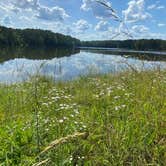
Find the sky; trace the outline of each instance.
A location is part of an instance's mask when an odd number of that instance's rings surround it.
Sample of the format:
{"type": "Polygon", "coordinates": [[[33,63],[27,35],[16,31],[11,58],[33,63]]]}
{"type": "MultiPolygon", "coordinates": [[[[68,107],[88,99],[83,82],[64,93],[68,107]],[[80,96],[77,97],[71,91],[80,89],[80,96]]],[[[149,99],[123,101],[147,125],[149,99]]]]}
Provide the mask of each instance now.
{"type": "Polygon", "coordinates": [[[81,40],[112,40],[110,39],[118,40],[147,38],[148,39],[154,38],[155,39],[166,39],[166,0],[0,0],[0,25],[15,28],[22,28],[20,29],[28,28],[43,29],[50,30],[54,32],[61,33],[66,35],[70,35],[77,38],[81,40]]]}

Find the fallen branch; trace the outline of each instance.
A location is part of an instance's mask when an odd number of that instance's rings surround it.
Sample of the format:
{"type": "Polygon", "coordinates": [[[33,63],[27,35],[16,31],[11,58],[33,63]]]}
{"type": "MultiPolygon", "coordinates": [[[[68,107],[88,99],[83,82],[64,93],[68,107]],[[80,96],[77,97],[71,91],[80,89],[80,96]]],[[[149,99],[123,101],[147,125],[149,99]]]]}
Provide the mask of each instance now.
{"type": "Polygon", "coordinates": [[[88,134],[89,133],[83,132],[85,133],[76,133],[72,135],[69,135],[65,137],[63,137],[54,141],[50,143],[50,145],[45,148],[40,154],[40,155],[47,152],[48,151],[54,148],[58,145],[60,145],[73,140],[79,137],[86,138],[87,138],[88,134]]]}
{"type": "Polygon", "coordinates": [[[31,166],[41,166],[48,163],[50,160],[51,159],[47,159],[45,160],[44,160],[40,162],[34,164],[31,166]]]}

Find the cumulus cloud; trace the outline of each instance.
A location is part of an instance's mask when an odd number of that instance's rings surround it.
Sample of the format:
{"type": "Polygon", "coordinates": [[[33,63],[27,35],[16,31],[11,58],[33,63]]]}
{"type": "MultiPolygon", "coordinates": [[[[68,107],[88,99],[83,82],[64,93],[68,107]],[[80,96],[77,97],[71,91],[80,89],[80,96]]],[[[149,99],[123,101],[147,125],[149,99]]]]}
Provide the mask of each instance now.
{"type": "Polygon", "coordinates": [[[82,10],[87,11],[92,10],[94,15],[95,15],[96,18],[101,19],[105,19],[117,17],[115,12],[114,12],[111,10],[110,10],[112,7],[111,3],[106,0],[105,1],[101,0],[98,1],[94,0],[83,0],[83,3],[81,7],[82,10]],[[106,6],[102,4],[103,1],[107,6],[106,8],[106,6]],[[101,3],[99,3],[100,1],[101,3]]]}
{"type": "Polygon", "coordinates": [[[39,6],[39,1],[37,0],[1,0],[0,3],[1,9],[3,6],[3,10],[4,9],[7,11],[12,11],[16,13],[17,13],[23,10],[25,11],[26,10],[37,10],[37,9],[39,6]]]}
{"type": "Polygon", "coordinates": [[[131,26],[133,27],[131,28],[133,33],[137,33],[138,34],[143,33],[147,33],[149,30],[149,28],[143,25],[133,25],[135,26],[131,26]]]}
{"type": "Polygon", "coordinates": [[[92,9],[92,6],[95,1],[93,0],[83,0],[83,5],[82,3],[81,9],[87,11],[92,9]]]}
{"type": "Polygon", "coordinates": [[[11,1],[11,5],[12,3],[14,7],[20,9],[37,9],[39,7],[39,3],[38,0],[8,0],[11,1]]]}
{"type": "Polygon", "coordinates": [[[99,21],[95,27],[95,30],[98,31],[104,31],[108,30],[109,25],[107,21],[100,21],[100,23],[99,21]]]}
{"type": "Polygon", "coordinates": [[[132,0],[128,3],[128,7],[127,9],[123,11],[124,18],[126,22],[136,22],[144,20],[152,16],[149,13],[145,12],[145,0],[132,0]]]}
{"type": "Polygon", "coordinates": [[[65,12],[65,11],[64,9],[56,6],[52,8],[44,7],[40,6],[38,10],[39,13],[36,15],[36,17],[44,20],[53,21],[62,21],[66,18],[70,16],[65,12]]]}
{"type": "Polygon", "coordinates": [[[76,22],[72,24],[75,26],[76,30],[81,31],[79,32],[83,32],[87,30],[91,27],[91,23],[90,25],[86,20],[81,19],[76,22]]]}
{"type": "Polygon", "coordinates": [[[151,38],[156,39],[164,39],[164,40],[166,39],[166,35],[165,34],[157,33],[150,31],[151,30],[147,27],[143,25],[135,25],[131,27],[131,31],[134,36],[134,38],[139,39],[145,38],[148,39],[153,39],[151,38]]]}
{"type": "Polygon", "coordinates": [[[33,16],[34,15],[37,18],[49,21],[62,21],[69,16],[63,8],[56,6],[52,7],[42,6],[39,2],[39,0],[3,0],[0,2],[0,6],[4,8],[4,4],[6,6],[5,9],[16,13],[21,12],[27,11],[31,11],[33,16]]]}

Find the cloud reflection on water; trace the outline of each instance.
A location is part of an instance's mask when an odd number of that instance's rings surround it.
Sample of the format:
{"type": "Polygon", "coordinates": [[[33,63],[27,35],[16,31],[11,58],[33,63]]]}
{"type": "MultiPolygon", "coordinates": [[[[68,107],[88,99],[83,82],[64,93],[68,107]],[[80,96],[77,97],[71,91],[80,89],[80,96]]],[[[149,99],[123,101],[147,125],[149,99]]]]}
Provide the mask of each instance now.
{"type": "Polygon", "coordinates": [[[82,75],[85,75],[89,73],[110,73],[108,72],[114,73],[120,71],[122,71],[128,69],[130,65],[135,67],[138,69],[150,69],[158,66],[159,65],[162,67],[166,66],[166,62],[152,61],[142,61],[137,59],[131,58],[126,58],[121,56],[113,55],[100,54],[81,51],[80,53],[73,55],[69,57],[54,58],[50,60],[33,60],[22,58],[18,58],[11,60],[9,60],[0,65],[0,82],[6,82],[10,83],[20,81],[26,80],[29,76],[30,75],[34,75],[38,70],[41,75],[46,75],[51,76],[57,80],[70,80],[82,75]],[[39,67],[42,66],[42,68],[39,67]]]}

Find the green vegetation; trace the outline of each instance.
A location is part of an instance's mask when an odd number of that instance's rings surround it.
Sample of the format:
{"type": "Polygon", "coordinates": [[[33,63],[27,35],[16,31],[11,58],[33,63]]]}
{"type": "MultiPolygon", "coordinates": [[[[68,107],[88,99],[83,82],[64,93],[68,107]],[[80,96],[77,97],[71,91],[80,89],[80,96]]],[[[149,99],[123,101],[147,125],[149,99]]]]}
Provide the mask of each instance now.
{"type": "Polygon", "coordinates": [[[87,47],[96,47],[117,48],[123,48],[139,50],[154,50],[165,51],[166,49],[166,40],[154,39],[129,40],[125,40],[123,41],[119,40],[115,40],[95,41],[81,41],[77,39],[70,36],[66,36],[62,34],[52,32],[47,30],[33,29],[23,29],[25,30],[8,28],[0,26],[0,48],[7,47],[12,47],[16,48],[17,47],[21,48],[30,47],[30,48],[35,47],[41,48],[46,47],[44,48],[57,47],[80,47],[78,46],[87,47]]]}
{"type": "Polygon", "coordinates": [[[48,47],[46,48],[53,47],[75,47],[80,45],[80,41],[77,39],[70,36],[66,36],[58,33],[54,33],[50,31],[46,30],[34,29],[24,29],[24,30],[8,28],[0,26],[0,47],[48,47]]]}
{"type": "Polygon", "coordinates": [[[0,130],[0,165],[5,166],[13,165],[28,166],[33,164],[54,166],[55,165],[90,165],[95,166],[100,165],[104,165],[108,166],[113,165],[143,165],[164,166],[166,162],[166,76],[166,72],[158,70],[157,71],[139,72],[135,71],[131,72],[122,73],[115,75],[106,75],[102,76],[98,75],[79,79],[69,82],[63,82],[54,83],[51,79],[38,77],[36,76],[29,81],[24,83],[18,83],[14,85],[0,85],[0,121],[1,125],[0,130]],[[50,145],[53,140],[54,142],[50,145]]]}
{"type": "Polygon", "coordinates": [[[84,41],[80,44],[85,47],[97,47],[114,48],[122,48],[138,50],[150,50],[165,51],[166,49],[166,40],[154,39],[141,39],[139,40],[113,40],[97,41],[84,41]]]}

